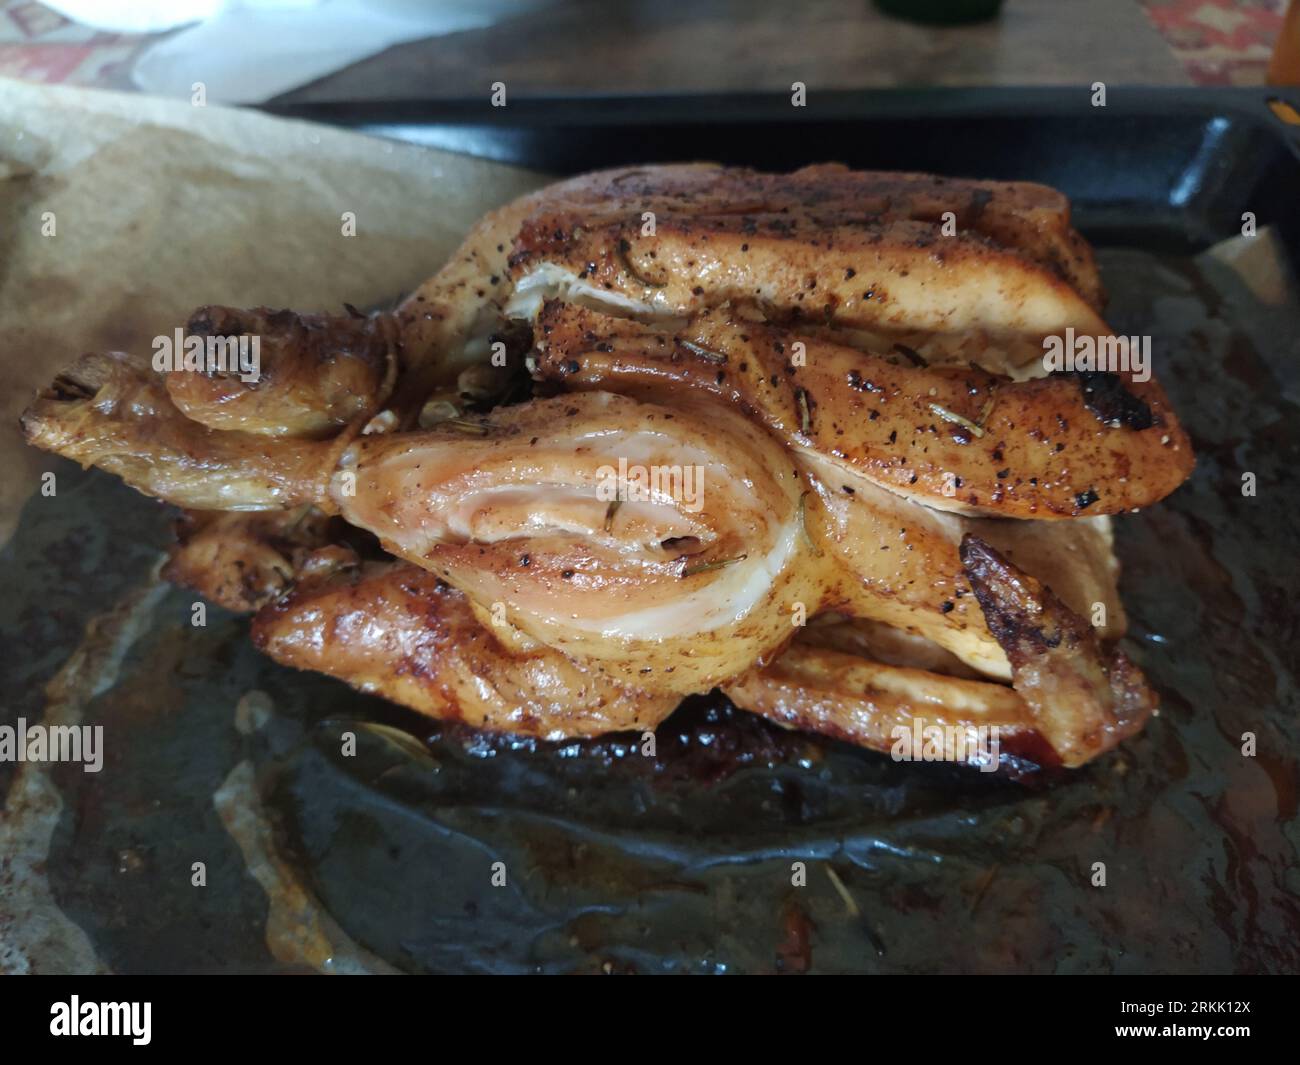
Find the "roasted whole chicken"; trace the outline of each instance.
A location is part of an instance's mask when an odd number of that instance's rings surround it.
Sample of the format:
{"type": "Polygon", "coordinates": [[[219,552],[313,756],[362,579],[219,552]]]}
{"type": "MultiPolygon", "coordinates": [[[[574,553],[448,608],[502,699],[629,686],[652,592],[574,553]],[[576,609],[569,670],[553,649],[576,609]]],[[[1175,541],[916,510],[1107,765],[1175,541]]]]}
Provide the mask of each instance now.
{"type": "Polygon", "coordinates": [[[166,576],[235,611],[253,612],[252,639],[277,662],[330,674],[432,717],[548,739],[655,728],[685,696],[720,688],[736,705],[780,723],[886,752],[917,727],[937,738],[937,757],[988,764],[963,741],[984,729],[1038,762],[1078,767],[1141,729],[1158,700],[1116,642],[1125,630],[1109,516],[1159,502],[1191,473],[1190,443],[1156,380],[1118,366],[1049,373],[1042,353],[1052,337],[1110,338],[1096,266],[1059,193],[1041,186],[811,167],[784,176],[699,164],[604,171],[549,186],[483,218],[450,263],[390,313],[319,316],[209,306],[194,312],[187,337],[258,338],[261,364],[253,377],[209,362],[159,373],[145,356],[89,354],[59,374],[22,417],[30,443],[106,471],[184,511],[166,576]]]}

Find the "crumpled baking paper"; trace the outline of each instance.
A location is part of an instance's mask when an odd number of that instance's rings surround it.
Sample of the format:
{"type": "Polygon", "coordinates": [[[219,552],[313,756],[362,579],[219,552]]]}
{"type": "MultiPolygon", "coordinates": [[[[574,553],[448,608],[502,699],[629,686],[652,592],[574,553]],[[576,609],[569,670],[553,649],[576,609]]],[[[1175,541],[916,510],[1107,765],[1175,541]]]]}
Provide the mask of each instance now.
{"type": "Polygon", "coordinates": [[[54,458],[23,444],[16,421],[36,390],[86,350],[125,350],[148,354],[152,339],[184,324],[195,307],[210,303],[341,313],[344,300],[360,307],[391,304],[437,270],[482,213],[542,183],[542,175],[490,162],[251,112],[93,90],[33,85],[0,78],[0,362],[6,373],[0,417],[0,544],[7,541],[20,508],[54,458]],[[343,212],[355,214],[356,236],[343,236],[343,212]]]}

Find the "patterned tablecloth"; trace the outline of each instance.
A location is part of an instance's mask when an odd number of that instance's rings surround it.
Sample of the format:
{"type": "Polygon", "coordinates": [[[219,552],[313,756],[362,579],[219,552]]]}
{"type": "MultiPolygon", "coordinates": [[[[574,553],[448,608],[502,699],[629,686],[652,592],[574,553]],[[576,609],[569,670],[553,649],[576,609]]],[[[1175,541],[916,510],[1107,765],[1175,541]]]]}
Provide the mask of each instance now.
{"type": "MultiPolygon", "coordinates": [[[[1272,47],[1282,23],[1287,0],[1138,0],[1148,17],[1197,84],[1238,85],[1262,84],[1272,47]]],[[[0,0],[0,74],[32,81],[115,88],[131,88],[130,71],[136,56],[157,37],[153,35],[130,35],[102,32],[70,22],[34,0],[0,0]]]]}
{"type": "Polygon", "coordinates": [[[1141,0],[1149,19],[1184,65],[1195,83],[1209,85],[1258,85],[1264,82],[1266,69],[1286,10],[1287,0],[1141,0]]]}

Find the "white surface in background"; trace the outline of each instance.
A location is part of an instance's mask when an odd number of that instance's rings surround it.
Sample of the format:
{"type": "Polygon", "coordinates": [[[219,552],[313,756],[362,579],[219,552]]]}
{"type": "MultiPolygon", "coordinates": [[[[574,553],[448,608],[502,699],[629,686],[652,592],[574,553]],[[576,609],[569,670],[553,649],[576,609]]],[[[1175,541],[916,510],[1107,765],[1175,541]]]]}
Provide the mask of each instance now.
{"type": "MultiPolygon", "coordinates": [[[[138,59],[131,76],[141,90],[164,96],[191,98],[195,83],[203,84],[208,103],[257,103],[323,76],[400,42],[482,27],[544,5],[548,0],[46,0],[48,5],[73,20],[102,29],[123,32],[155,32],[197,23],[147,49],[138,59]]],[[[484,72],[483,95],[490,91],[491,76],[484,72]]]]}
{"type": "Polygon", "coordinates": [[[40,0],[44,5],[73,21],[102,30],[129,33],[149,33],[162,31],[212,16],[226,0],[40,0]]]}

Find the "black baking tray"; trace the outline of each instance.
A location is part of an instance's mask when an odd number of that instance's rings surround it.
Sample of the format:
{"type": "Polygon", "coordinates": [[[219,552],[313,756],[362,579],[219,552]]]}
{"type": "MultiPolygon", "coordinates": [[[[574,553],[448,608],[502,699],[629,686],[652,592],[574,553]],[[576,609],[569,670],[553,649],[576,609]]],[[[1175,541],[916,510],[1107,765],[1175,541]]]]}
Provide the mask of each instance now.
{"type": "MultiPolygon", "coordinates": [[[[1074,773],[1016,782],[944,766],[906,765],[831,741],[783,732],[707,696],[692,700],[660,728],[657,756],[642,758],[629,737],[556,745],[509,742],[434,724],[320,676],[293,673],[255,654],[244,621],[212,609],[205,630],[188,625],[190,595],[163,590],[132,608],[139,625],[112,677],[81,692],[86,720],[113,725],[113,773],[53,772],[63,801],[47,864],[54,899],[112,970],[283,970],[326,964],[273,921],[271,909],[327,923],[337,966],[421,971],[862,972],[1293,972],[1300,968],[1300,828],[1297,824],[1300,645],[1296,471],[1300,462],[1300,311],[1294,295],[1265,299],[1206,249],[1241,232],[1243,212],[1252,212],[1294,270],[1300,245],[1300,130],[1273,115],[1266,91],[1109,90],[1105,109],[1079,89],[813,94],[803,110],[778,97],[513,100],[502,110],[486,104],[299,105],[268,110],[561,173],[622,164],[705,158],[778,170],[831,159],[862,167],[1047,182],[1071,196],[1079,225],[1097,246],[1117,332],[1152,336],[1157,369],[1198,449],[1197,472],[1168,502],[1116,521],[1132,652],[1164,697],[1163,713],[1122,749],[1074,773]],[[280,867],[279,878],[254,880],[212,797],[242,761],[280,867]],[[377,721],[420,737],[423,754],[363,728],[358,758],[339,757],[339,732],[377,721]],[[236,728],[233,707],[252,689],[265,713],[261,728],[236,728]],[[207,862],[208,887],[196,892],[187,873],[195,859],[207,862]],[[1258,493],[1243,497],[1241,473],[1255,473],[1258,493]],[[792,883],[792,863],[805,863],[807,886],[792,883]],[[490,884],[496,861],[509,871],[504,887],[490,884]],[[1256,736],[1257,754],[1242,756],[1243,734],[1256,736]]],[[[79,645],[86,621],[139,594],[168,538],[167,514],[108,477],[60,465],[58,505],[30,504],[0,563],[9,592],[0,603],[0,681],[13,696],[0,717],[40,717],[44,686],[79,645]]]]}
{"type": "Polygon", "coordinates": [[[1289,125],[1268,106],[1272,99],[1300,108],[1300,89],[1107,88],[1105,106],[1093,106],[1093,86],[1073,88],[812,92],[798,109],[787,96],[752,95],[525,98],[494,108],[488,98],[447,102],[314,103],[266,107],[272,113],[318,121],[560,174],[576,173],[600,167],[699,159],[780,171],[830,159],[863,169],[913,170],[965,177],[1040,181],[1069,195],[1089,236],[1103,243],[1146,244],[1149,237],[1183,250],[1198,249],[1241,230],[1241,213],[1248,210],[1282,228],[1287,246],[1300,255],[1300,125],[1289,125]]]}

